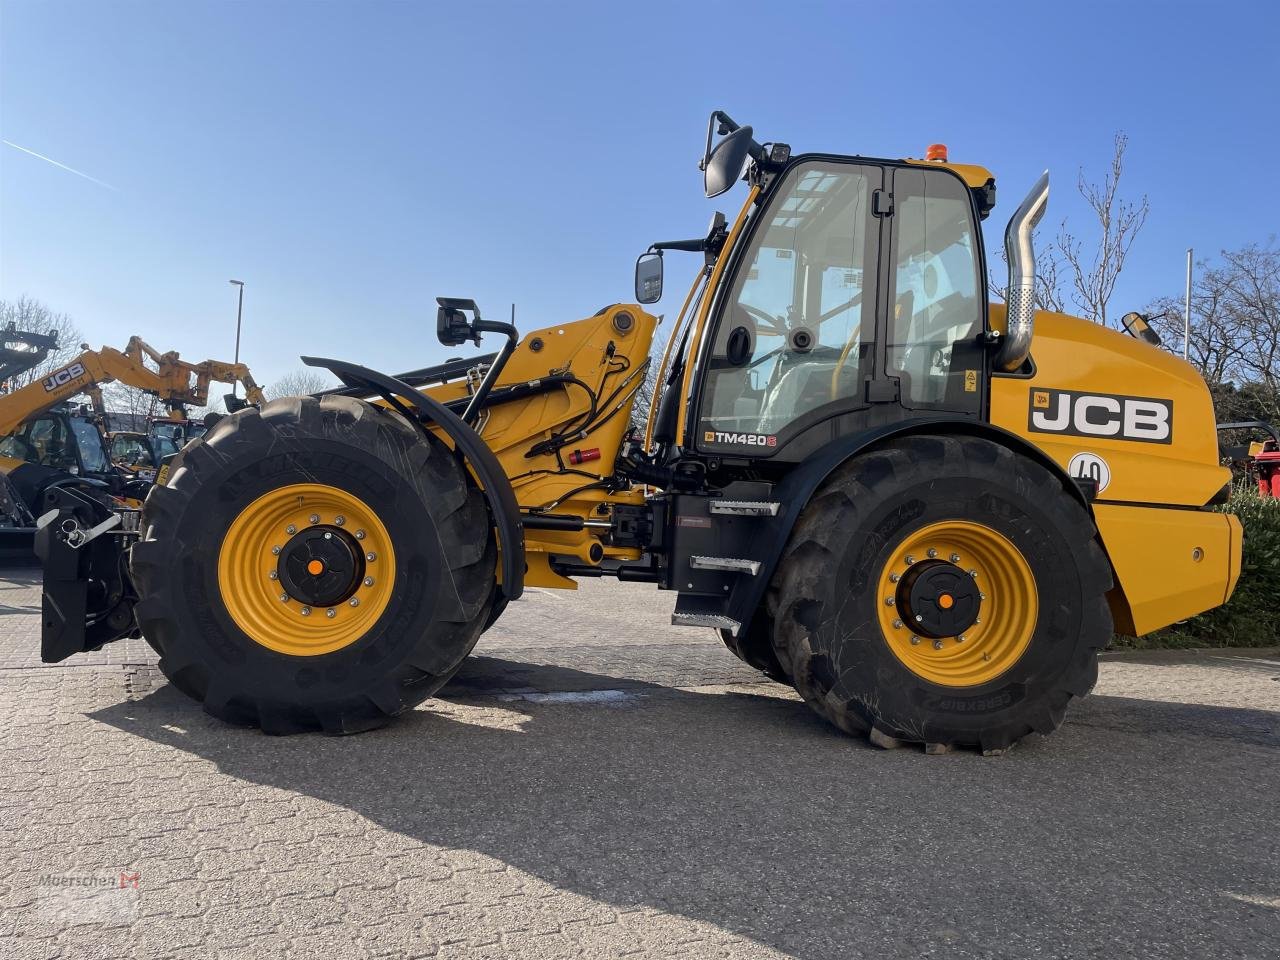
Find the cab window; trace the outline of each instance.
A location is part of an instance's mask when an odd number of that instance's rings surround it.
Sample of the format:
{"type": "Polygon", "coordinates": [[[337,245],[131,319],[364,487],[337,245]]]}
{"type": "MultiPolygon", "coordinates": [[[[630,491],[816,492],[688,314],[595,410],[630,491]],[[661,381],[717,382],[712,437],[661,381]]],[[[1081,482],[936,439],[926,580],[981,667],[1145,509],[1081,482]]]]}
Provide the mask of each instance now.
{"type": "Polygon", "coordinates": [[[983,329],[983,299],[980,295],[976,249],[976,229],[967,188],[957,177],[943,170],[897,169],[894,176],[893,244],[895,264],[887,349],[888,375],[898,379],[903,406],[914,408],[978,409],[982,348],[977,340],[983,329]]]}
{"type": "Polygon", "coordinates": [[[132,466],[154,466],[150,451],[142,442],[140,438],[128,436],[119,436],[112,439],[111,450],[112,460],[132,466]]]}
{"type": "Polygon", "coordinates": [[[864,381],[871,371],[875,305],[876,221],[870,210],[872,192],[882,184],[880,167],[809,161],[790,171],[765,211],[740,264],[712,338],[700,416],[704,430],[774,434],[804,414],[836,401],[862,397],[864,381]]]}

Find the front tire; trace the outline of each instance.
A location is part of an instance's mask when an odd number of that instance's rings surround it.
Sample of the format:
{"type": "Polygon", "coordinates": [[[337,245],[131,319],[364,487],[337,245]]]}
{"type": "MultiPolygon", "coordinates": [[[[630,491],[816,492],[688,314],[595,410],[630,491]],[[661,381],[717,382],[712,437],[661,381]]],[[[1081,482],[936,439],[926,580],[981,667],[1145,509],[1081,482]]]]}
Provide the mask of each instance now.
{"type": "Polygon", "coordinates": [[[143,634],[161,656],[160,667],[172,683],[224,720],[282,734],[317,729],[337,735],[371,729],[429,697],[449,679],[478,639],[493,602],[496,548],[483,495],[443,442],[426,440],[402,418],[360,400],[333,396],[282,399],[223,418],[205,437],[186,446],[173,463],[167,485],[153,488],[143,509],[143,538],[131,551],[131,570],[140,598],[135,611],[143,634]]]}
{"type": "Polygon", "coordinates": [[[1061,724],[1069,700],[1087,694],[1097,679],[1097,652],[1110,640],[1112,621],[1105,595],[1111,586],[1110,569],[1088,513],[1046,468],[991,441],[969,437],[918,436],[900,439],[848,462],[818,490],[798,520],[771,589],[776,603],[774,654],[812,709],[846,732],[871,736],[881,746],[914,741],[936,751],[960,745],[998,753],[1033,731],[1048,734],[1061,724]]]}

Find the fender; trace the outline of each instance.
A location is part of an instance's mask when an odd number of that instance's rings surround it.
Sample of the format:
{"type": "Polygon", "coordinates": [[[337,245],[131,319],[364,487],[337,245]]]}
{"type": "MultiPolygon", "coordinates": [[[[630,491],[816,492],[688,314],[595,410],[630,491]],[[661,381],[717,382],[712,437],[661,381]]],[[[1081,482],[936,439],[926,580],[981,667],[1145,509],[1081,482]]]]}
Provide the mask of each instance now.
{"type": "Polygon", "coordinates": [[[501,550],[501,582],[495,607],[520,597],[523,590],[525,559],[523,528],[518,504],[513,489],[497,457],[475,430],[440,402],[419,392],[402,380],[345,361],[303,356],[302,361],[309,366],[327,368],[347,386],[363,394],[378,394],[426,436],[431,436],[423,423],[432,422],[451,438],[478,479],[493,517],[501,550]]]}
{"type": "Polygon", "coordinates": [[[938,414],[882,426],[839,438],[797,465],[774,489],[773,498],[782,504],[782,509],[762,537],[766,538],[758,576],[739,579],[730,597],[727,614],[740,624],[737,635],[746,636],[795,524],[811,497],[833,471],[853,457],[887,440],[915,434],[962,434],[986,438],[1032,459],[1053,473],[1092,516],[1091,504],[1084,492],[1058,464],[1027,440],[1000,427],[959,415],[938,414]]]}

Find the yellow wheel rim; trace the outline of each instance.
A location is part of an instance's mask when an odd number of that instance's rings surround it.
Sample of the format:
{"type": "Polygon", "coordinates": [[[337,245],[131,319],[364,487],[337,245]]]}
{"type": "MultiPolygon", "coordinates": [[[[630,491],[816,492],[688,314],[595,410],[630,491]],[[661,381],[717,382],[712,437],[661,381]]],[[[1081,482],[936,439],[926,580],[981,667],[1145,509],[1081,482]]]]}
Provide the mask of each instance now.
{"type": "Polygon", "coordinates": [[[1020,659],[1032,639],[1038,616],[1038,596],[1034,576],[1024,556],[1007,538],[983,524],[959,520],[934,523],[915,531],[894,548],[877,581],[878,613],[883,635],[893,654],[914,674],[927,681],[947,687],[970,687],[996,680],[1020,659]],[[970,612],[960,628],[947,635],[946,614],[962,608],[970,612]],[[928,584],[942,584],[944,588],[928,591],[928,584]],[[958,592],[945,586],[960,582],[958,592]],[[965,607],[971,600],[977,607],[965,607]]]}
{"type": "Polygon", "coordinates": [[[218,575],[222,601],[235,623],[250,639],[268,649],[293,656],[318,656],[347,647],[364,637],[386,609],[392,594],[396,572],[395,558],[387,529],[372,509],[359,498],[339,488],[320,484],[293,484],[270,491],[246,506],[229,526],[219,552],[218,575]],[[351,570],[315,560],[311,555],[321,548],[337,551],[338,559],[351,558],[351,570]],[[295,574],[328,574],[337,582],[323,594],[309,588],[313,580],[295,574]]]}

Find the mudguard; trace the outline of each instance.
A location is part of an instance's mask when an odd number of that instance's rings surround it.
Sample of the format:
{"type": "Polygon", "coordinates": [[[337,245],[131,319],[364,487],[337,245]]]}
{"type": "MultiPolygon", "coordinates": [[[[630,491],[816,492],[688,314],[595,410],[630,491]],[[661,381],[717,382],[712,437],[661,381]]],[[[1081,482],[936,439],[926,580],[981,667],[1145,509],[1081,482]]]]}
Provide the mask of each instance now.
{"type": "Polygon", "coordinates": [[[494,520],[501,553],[499,595],[495,608],[520,597],[523,590],[525,559],[523,528],[518,504],[509,480],[496,456],[476,431],[442,403],[421,393],[402,380],[346,361],[303,356],[302,360],[306,365],[328,369],[348,387],[366,394],[377,394],[427,436],[426,422],[435,424],[452,440],[480,483],[494,520]]]}
{"type": "Polygon", "coordinates": [[[758,576],[739,578],[730,596],[727,614],[740,624],[737,635],[746,636],[795,524],[814,493],[834,470],[854,456],[886,440],[914,434],[963,434],[990,439],[1038,462],[1061,480],[1065,489],[1074,496],[1092,513],[1089,496],[1056,462],[1023,438],[1001,428],[960,415],[937,414],[886,425],[836,439],[789,472],[773,491],[772,498],[782,505],[779,514],[761,535],[767,539],[758,576]]]}

